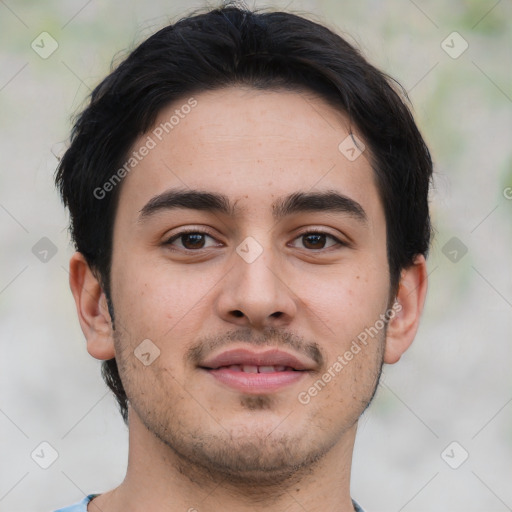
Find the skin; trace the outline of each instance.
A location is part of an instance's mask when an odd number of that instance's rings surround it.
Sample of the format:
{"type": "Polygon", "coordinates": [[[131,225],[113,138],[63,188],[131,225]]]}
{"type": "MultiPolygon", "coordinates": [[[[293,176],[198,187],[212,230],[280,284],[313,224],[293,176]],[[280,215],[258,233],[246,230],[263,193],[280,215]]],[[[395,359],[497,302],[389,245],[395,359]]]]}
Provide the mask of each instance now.
{"type": "MultiPolygon", "coordinates": [[[[396,363],[414,340],[425,298],[427,283],[425,258],[418,256],[413,265],[402,271],[397,298],[401,309],[307,405],[297,401],[298,394],[309,389],[350,347],[353,340],[391,307],[385,217],[366,150],[359,158],[350,162],[337,148],[349,133],[345,116],[312,94],[287,91],[263,91],[236,87],[194,95],[198,105],[155,147],[123,181],[114,227],[111,283],[115,322],[114,331],[102,288],[80,252],[73,255],[70,264],[70,282],[89,353],[97,359],[116,358],[129,400],[129,459],[126,477],[121,486],[94,499],[87,509],[108,512],[126,510],[197,511],[351,511],[350,470],[358,419],[373,395],[383,363],[396,363]],[[226,348],[275,346],[304,357],[315,345],[322,361],[300,381],[272,393],[253,395],[228,388],[197,367],[189,357],[192,349],[207,356],[226,348]],[[236,216],[188,209],[161,211],[140,223],[139,212],[152,197],[174,187],[226,194],[241,210],[236,216]],[[302,212],[274,221],[271,203],[290,193],[333,190],[358,202],[366,213],[366,223],[346,213],[302,212]],[[161,355],[147,367],[135,357],[134,351],[143,339],[151,339],[161,355]],[[208,232],[212,235],[199,240],[206,246],[198,251],[188,237],[176,239],[171,247],[164,243],[186,227],[208,232]],[[235,250],[249,235],[257,241],[264,252],[249,264],[235,250]],[[350,244],[341,246],[329,237],[315,241],[303,236],[313,227],[350,244]]],[[[155,127],[166,120],[187,100],[170,105],[160,112],[155,127]]],[[[146,133],[133,146],[138,149],[146,139],[146,133]]]]}

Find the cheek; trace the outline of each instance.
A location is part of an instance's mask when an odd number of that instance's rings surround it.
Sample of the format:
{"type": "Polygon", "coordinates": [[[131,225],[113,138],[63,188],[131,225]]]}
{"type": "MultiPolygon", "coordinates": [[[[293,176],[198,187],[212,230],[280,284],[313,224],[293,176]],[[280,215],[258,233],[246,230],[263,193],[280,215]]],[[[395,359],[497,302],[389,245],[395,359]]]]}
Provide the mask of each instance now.
{"type": "Polygon", "coordinates": [[[369,322],[373,323],[386,308],[389,289],[388,275],[386,270],[369,263],[348,266],[337,272],[312,275],[308,280],[297,281],[295,290],[307,309],[315,313],[328,326],[332,329],[331,335],[343,339],[355,334],[354,329],[365,327],[369,322]]]}
{"type": "Polygon", "coordinates": [[[309,292],[307,305],[321,321],[320,326],[325,336],[321,343],[326,361],[324,372],[320,377],[323,382],[327,382],[323,399],[335,403],[343,402],[344,406],[359,410],[360,406],[370,399],[381,365],[385,335],[385,326],[379,318],[386,310],[389,285],[386,272],[377,272],[371,266],[367,265],[328,280],[322,285],[309,292]]]}
{"type": "Polygon", "coordinates": [[[190,280],[173,270],[167,265],[157,265],[142,261],[137,264],[124,260],[122,268],[113,269],[112,280],[116,285],[113,290],[116,312],[140,335],[148,337],[161,335],[172,326],[191,309],[200,296],[200,290],[195,286],[190,286],[190,280]]]}
{"type": "Polygon", "coordinates": [[[121,346],[116,347],[116,353],[121,349],[125,355],[128,372],[131,368],[130,363],[131,359],[135,359],[135,366],[132,371],[144,371],[151,375],[153,366],[168,369],[173,375],[182,376],[184,371],[182,359],[188,340],[195,340],[204,328],[204,321],[212,316],[209,293],[220,279],[216,273],[202,274],[200,279],[192,266],[178,270],[167,262],[149,261],[142,260],[123,261],[123,267],[113,268],[112,281],[116,286],[113,295],[115,313],[122,336],[121,346]],[[140,368],[140,362],[133,357],[134,352],[142,341],[147,339],[155,344],[159,351],[158,359],[147,368],[140,368]]]}

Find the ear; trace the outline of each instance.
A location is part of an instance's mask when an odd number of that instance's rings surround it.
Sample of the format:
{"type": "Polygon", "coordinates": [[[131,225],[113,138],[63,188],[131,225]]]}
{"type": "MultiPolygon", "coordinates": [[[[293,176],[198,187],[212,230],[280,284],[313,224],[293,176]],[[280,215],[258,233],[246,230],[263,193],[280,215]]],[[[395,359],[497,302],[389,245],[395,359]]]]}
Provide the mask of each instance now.
{"type": "Polygon", "coordinates": [[[76,305],[80,324],[87,341],[87,349],[90,355],[97,359],[104,360],[110,359],[115,356],[112,324],[107,305],[106,297],[98,280],[91,270],[83,254],[76,252],[70,259],[70,286],[76,305]]]}
{"type": "Polygon", "coordinates": [[[396,313],[389,321],[387,330],[386,343],[384,355],[384,362],[388,364],[396,363],[412,343],[417,331],[421,314],[423,310],[427,289],[427,277],[426,262],[423,255],[419,255],[415,259],[413,264],[402,271],[397,295],[395,304],[392,310],[396,313]]]}

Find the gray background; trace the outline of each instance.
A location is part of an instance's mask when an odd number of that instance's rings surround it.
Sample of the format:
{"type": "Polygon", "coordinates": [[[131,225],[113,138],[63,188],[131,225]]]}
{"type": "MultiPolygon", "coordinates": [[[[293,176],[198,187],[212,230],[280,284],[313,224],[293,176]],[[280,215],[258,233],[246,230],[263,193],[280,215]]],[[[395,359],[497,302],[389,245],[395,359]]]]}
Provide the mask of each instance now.
{"type": "MultiPolygon", "coordinates": [[[[512,510],[512,398],[511,365],[512,289],[511,254],[512,174],[511,140],[512,84],[510,55],[512,8],[511,0],[451,1],[343,1],[274,1],[281,8],[315,12],[315,19],[349,36],[375,64],[399,80],[409,92],[417,121],[434,156],[436,175],[431,207],[436,233],[429,260],[430,286],[423,322],[413,346],[396,366],[387,366],[374,403],[361,419],[353,463],[352,494],[370,512],[451,510],[459,512],[512,510]],[[454,59],[467,41],[468,48],[454,59]]],[[[87,94],[109,70],[112,56],[135,45],[157,29],[205,3],[154,0],[150,2],[42,1],[0,1],[0,128],[1,132],[0,223],[2,246],[0,265],[0,511],[46,511],[78,501],[87,493],[104,492],[122,481],[127,460],[127,431],[100,374],[100,363],[88,356],[69,287],[67,269],[72,249],[66,229],[67,217],[51,181],[59,153],[70,132],[70,116],[82,106],[87,94]],[[56,52],[43,60],[30,45],[44,31],[59,43],[56,52]],[[37,465],[51,462],[52,450],[39,443],[48,442],[59,456],[47,470],[37,465]]]]}

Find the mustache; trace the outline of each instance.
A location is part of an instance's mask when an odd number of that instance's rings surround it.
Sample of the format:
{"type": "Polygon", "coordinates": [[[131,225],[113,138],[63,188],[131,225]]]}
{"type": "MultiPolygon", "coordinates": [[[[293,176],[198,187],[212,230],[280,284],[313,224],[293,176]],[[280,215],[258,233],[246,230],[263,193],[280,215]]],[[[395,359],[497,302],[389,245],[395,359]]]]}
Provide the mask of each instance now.
{"type": "Polygon", "coordinates": [[[317,343],[313,341],[306,341],[303,337],[293,333],[283,331],[272,327],[267,327],[260,336],[255,336],[253,331],[249,328],[233,330],[223,334],[203,337],[186,351],[184,358],[186,363],[190,363],[194,365],[198,365],[211,353],[221,348],[230,346],[234,342],[242,341],[255,346],[263,346],[277,348],[288,348],[298,353],[303,354],[315,361],[322,368],[325,359],[317,343]]]}

